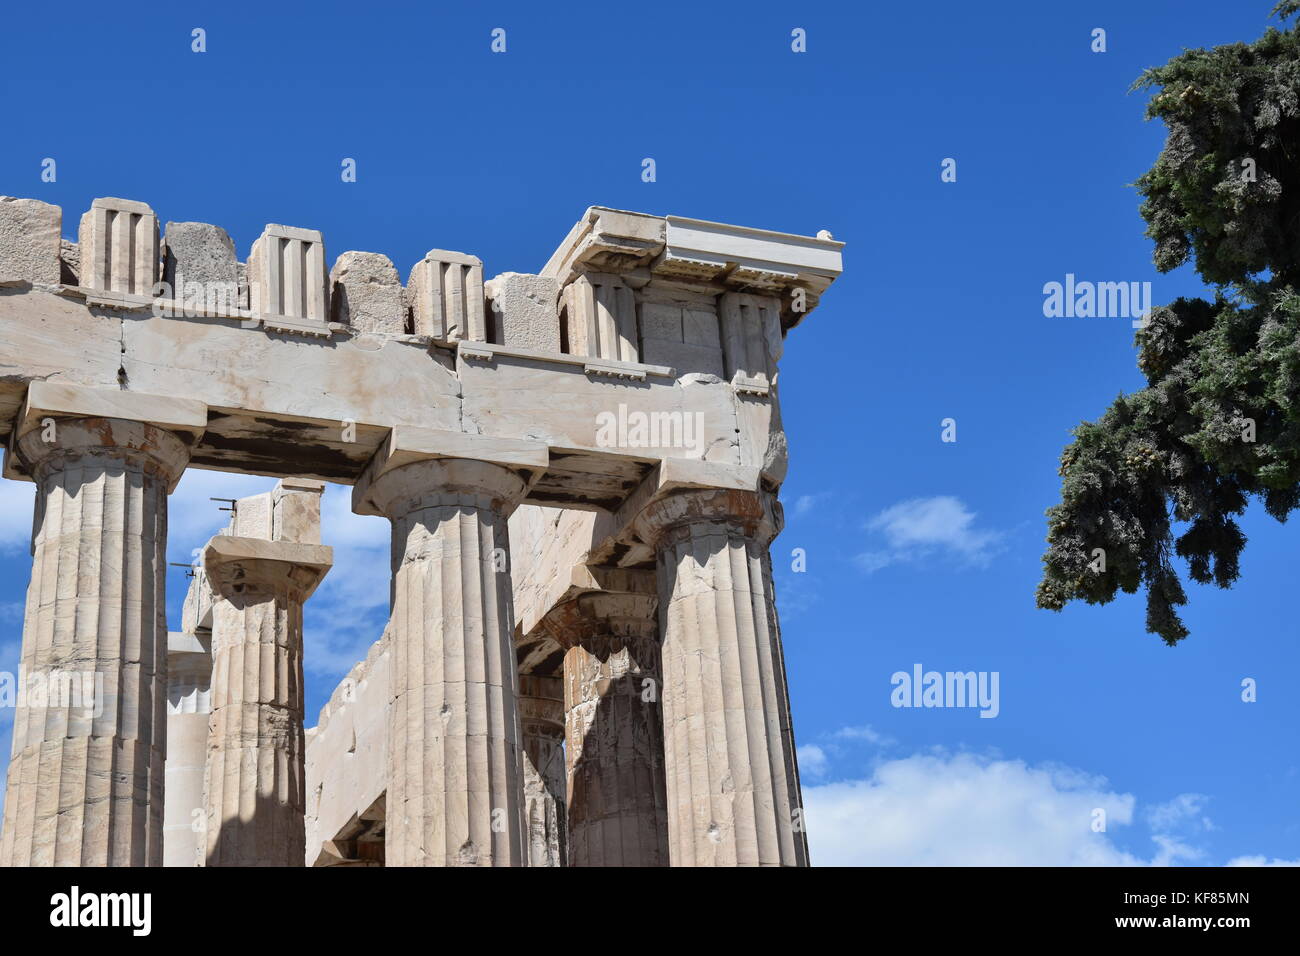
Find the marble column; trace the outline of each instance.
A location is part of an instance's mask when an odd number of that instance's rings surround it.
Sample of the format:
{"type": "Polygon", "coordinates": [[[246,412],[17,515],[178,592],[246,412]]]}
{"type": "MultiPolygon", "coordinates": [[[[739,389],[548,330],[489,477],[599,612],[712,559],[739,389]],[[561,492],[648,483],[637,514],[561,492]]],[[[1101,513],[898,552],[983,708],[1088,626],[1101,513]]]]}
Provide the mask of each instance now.
{"type": "Polygon", "coordinates": [[[772,494],[740,491],[702,490],[675,492],[650,504],[638,519],[645,539],[656,545],[664,688],[663,707],[670,855],[673,866],[808,865],[808,857],[784,663],[775,606],[768,543],[781,528],[781,507],[772,494]]]}
{"type": "Polygon", "coordinates": [[[161,866],[166,704],[166,637],[164,596],[167,496],[188,462],[188,446],[176,434],[145,422],[111,418],[49,419],[18,437],[14,452],[37,485],[33,564],[23,628],[19,683],[29,695],[16,710],[0,847],[0,866],[161,866]]]}
{"type": "Polygon", "coordinates": [[[169,867],[194,867],[204,865],[204,782],[206,761],[212,663],[209,634],[172,632],[168,636],[167,740],[163,837],[163,865],[169,867]]]}
{"type": "Polygon", "coordinates": [[[565,649],[564,672],[568,798],[569,866],[667,866],[668,854],[659,653],[653,595],[593,591],[556,608],[547,619],[548,630],[565,649]]]}
{"type": "Polygon", "coordinates": [[[514,469],[486,462],[453,458],[428,458],[392,467],[357,488],[365,506],[390,518],[393,531],[390,635],[394,677],[389,740],[391,775],[387,799],[386,864],[390,866],[524,866],[523,781],[517,671],[513,651],[513,601],[508,559],[507,514],[525,493],[525,482],[514,469]]]}
{"type": "Polygon", "coordinates": [[[528,866],[557,867],[566,865],[565,808],[565,771],[564,742],[565,732],[563,682],[555,677],[520,675],[519,706],[523,747],[524,803],[528,866]]]}
{"type": "Polygon", "coordinates": [[[217,596],[213,606],[211,711],[204,790],[206,827],[206,866],[267,866],[298,867],[305,866],[305,747],[303,721],[303,605],[332,565],[332,549],[318,544],[217,534],[205,547],[203,567],[217,596]]]}

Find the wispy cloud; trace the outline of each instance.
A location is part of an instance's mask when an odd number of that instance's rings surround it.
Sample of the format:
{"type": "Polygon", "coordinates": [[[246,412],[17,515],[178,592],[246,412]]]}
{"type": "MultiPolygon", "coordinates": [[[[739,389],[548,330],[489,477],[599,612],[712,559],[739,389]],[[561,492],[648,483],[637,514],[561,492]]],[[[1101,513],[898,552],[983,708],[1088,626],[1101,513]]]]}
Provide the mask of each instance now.
{"type": "MultiPolygon", "coordinates": [[[[863,745],[878,751],[893,746],[896,742],[892,737],[878,732],[868,725],[846,727],[819,737],[816,742],[798,746],[797,753],[801,774],[813,779],[828,779],[832,774],[832,767],[837,761],[843,763],[845,757],[855,753],[861,754],[863,745]]],[[[863,762],[857,759],[855,769],[863,762]]]]}
{"type": "Polygon", "coordinates": [[[787,571],[775,564],[784,557],[774,552],[772,557],[777,575],[776,584],[781,620],[787,623],[794,620],[822,602],[818,578],[805,571],[801,572],[787,571]]]}
{"type": "MultiPolygon", "coordinates": [[[[12,737],[12,726],[14,718],[14,707],[0,707],[0,741],[4,742],[0,749],[0,814],[3,809],[12,737]]],[[[12,675],[17,675],[20,656],[20,637],[16,632],[13,639],[0,641],[0,672],[12,675]]]]}
{"type": "Polygon", "coordinates": [[[1300,859],[1293,860],[1275,859],[1270,859],[1262,855],[1244,856],[1233,858],[1225,865],[1229,867],[1300,867],[1300,859]]]}
{"type": "Polygon", "coordinates": [[[1197,831],[1209,831],[1217,829],[1204,811],[1210,798],[1204,794],[1194,793],[1184,793],[1168,802],[1154,805],[1147,810],[1146,815],[1152,828],[1163,832],[1178,829],[1189,829],[1197,831]]]}
{"type": "Polygon", "coordinates": [[[794,516],[799,517],[805,516],[813,511],[820,501],[830,497],[830,492],[817,492],[819,493],[801,495],[795,498],[793,508],[794,516]]]}
{"type": "Polygon", "coordinates": [[[869,725],[861,726],[845,727],[835,732],[834,737],[841,740],[860,741],[880,746],[889,746],[896,742],[890,737],[877,731],[869,725]]]}
{"type": "Polygon", "coordinates": [[[864,766],[878,764],[882,752],[896,744],[893,738],[877,731],[868,725],[846,727],[817,736],[813,742],[798,746],[800,773],[812,780],[825,781],[860,772],[864,766]]]}
{"type": "Polygon", "coordinates": [[[0,555],[14,554],[29,549],[33,524],[33,514],[35,485],[31,483],[0,478],[0,555]]]}
{"type": "Polygon", "coordinates": [[[949,495],[906,500],[885,509],[868,522],[867,529],[882,540],[880,545],[859,553],[855,560],[861,570],[869,574],[893,564],[921,561],[932,556],[942,557],[972,566],[983,567],[1003,548],[1004,533],[976,527],[976,515],[958,498],[949,495]]]}

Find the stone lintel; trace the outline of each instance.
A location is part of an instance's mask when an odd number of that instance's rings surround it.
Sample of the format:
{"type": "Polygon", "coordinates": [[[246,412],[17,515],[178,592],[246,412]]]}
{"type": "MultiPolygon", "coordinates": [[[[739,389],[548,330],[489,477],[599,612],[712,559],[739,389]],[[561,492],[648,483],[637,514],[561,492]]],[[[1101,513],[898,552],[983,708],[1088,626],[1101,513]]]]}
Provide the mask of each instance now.
{"type": "Polygon", "coordinates": [[[376,515],[383,514],[371,498],[371,491],[376,481],[393,470],[417,462],[447,458],[477,461],[499,465],[519,473],[529,485],[546,471],[549,464],[549,449],[546,443],[519,439],[496,438],[459,432],[400,425],[392,429],[358,479],[353,490],[353,511],[359,514],[376,515]]]}
{"type": "Polygon", "coordinates": [[[287,541],[278,541],[218,534],[210,540],[203,553],[204,567],[214,585],[221,590],[227,576],[222,572],[227,566],[237,565],[260,576],[289,579],[301,592],[301,599],[305,600],[311,595],[332,566],[332,547],[328,546],[287,541]]]}
{"type": "Polygon", "coordinates": [[[168,631],[167,648],[168,658],[179,656],[197,655],[210,656],[210,637],[205,639],[192,632],[186,632],[168,631]]]}

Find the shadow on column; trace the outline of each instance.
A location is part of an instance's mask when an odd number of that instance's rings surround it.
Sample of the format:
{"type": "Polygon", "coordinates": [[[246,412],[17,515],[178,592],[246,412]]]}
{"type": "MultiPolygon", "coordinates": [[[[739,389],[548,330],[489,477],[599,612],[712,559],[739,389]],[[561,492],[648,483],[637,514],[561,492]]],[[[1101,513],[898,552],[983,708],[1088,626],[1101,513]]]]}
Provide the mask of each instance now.
{"type": "Polygon", "coordinates": [[[274,822],[284,820],[284,807],[281,800],[259,794],[255,799],[252,815],[247,820],[240,817],[232,818],[222,823],[213,843],[209,845],[205,865],[209,867],[305,867],[305,837],[301,819],[296,831],[274,822]]]}
{"type": "Polygon", "coordinates": [[[641,654],[653,653],[656,659],[634,661],[635,671],[603,682],[592,721],[573,765],[570,799],[570,859],[573,865],[666,867],[669,862],[661,712],[659,698],[657,647],[648,648],[641,642],[604,641],[583,642],[585,649],[603,662],[611,655],[642,645],[641,654]]]}

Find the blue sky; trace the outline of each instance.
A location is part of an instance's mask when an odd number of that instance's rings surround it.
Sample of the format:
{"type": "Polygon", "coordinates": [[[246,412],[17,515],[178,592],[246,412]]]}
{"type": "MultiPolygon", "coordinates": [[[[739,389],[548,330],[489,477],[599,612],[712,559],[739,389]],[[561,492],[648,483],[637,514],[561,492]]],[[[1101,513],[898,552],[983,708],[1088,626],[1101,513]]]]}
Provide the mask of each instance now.
{"type": "MultiPolygon", "coordinates": [[[[1152,281],[1157,304],[1201,289],[1192,271],[1156,275],[1131,184],[1156,158],[1164,129],[1142,122],[1144,96],[1126,91],[1138,73],[1186,48],[1257,38],[1273,0],[1128,3],[720,4],[303,4],[196,3],[130,12],[104,4],[10,5],[0,43],[6,111],[0,192],[63,205],[66,236],[96,195],[146,200],[164,220],[212,221],[230,231],[242,259],[267,221],[323,229],[330,257],[349,249],[385,252],[405,271],[430,247],[461,249],[483,257],[486,273],[538,270],[586,206],[597,204],[810,234],[826,228],[846,243],[844,275],[787,342],[779,383],[792,460],[774,560],[814,863],[1195,863],[1300,859],[1299,646],[1293,600],[1297,534],[1252,508],[1241,582],[1228,593],[1190,584],[1189,639],[1172,650],[1144,631],[1141,595],[1053,615],[1032,606],[1045,530],[1042,513],[1058,496],[1057,458],[1072,426],[1141,384],[1127,319],[1044,318],[1043,285],[1071,274],[1095,281],[1152,281]],[[990,720],[969,709],[894,709],[890,676],[918,662],[928,669],[999,672],[1000,714],[990,720]],[[492,28],[507,29],[507,53],[489,52],[492,28]],[[342,158],[357,159],[358,182],[340,182],[342,158]],[[207,30],[207,53],[190,52],[192,28],[207,30]],[[43,158],[57,159],[58,182],[40,182],[43,158]],[[941,160],[957,160],[957,182],[940,182],[941,160]],[[793,28],[807,30],[807,53],[790,51],[793,28]],[[1258,702],[1241,701],[1242,679],[1258,681],[1258,702]],[[941,420],[957,420],[957,442],[940,441],[941,420]],[[657,182],[641,182],[642,158],[656,159],[657,182]],[[1090,52],[1095,27],[1106,29],[1106,53],[1090,52]],[[794,547],[807,550],[807,571],[790,570],[794,547]],[[1107,810],[1106,833],[1089,827],[1094,808],[1107,810]]],[[[325,512],[340,562],[308,609],[308,721],[382,628],[386,597],[386,524],[348,516],[346,491],[330,488],[325,512]]],[[[28,566],[29,488],[5,481],[0,489],[0,670],[15,670],[28,566]]],[[[222,522],[206,496],[251,494],[269,481],[191,471],[172,503],[171,560],[182,561],[222,522]]],[[[173,628],[186,581],[179,569],[168,578],[173,628]]],[[[13,713],[0,711],[0,737],[7,739],[13,713]]]]}

